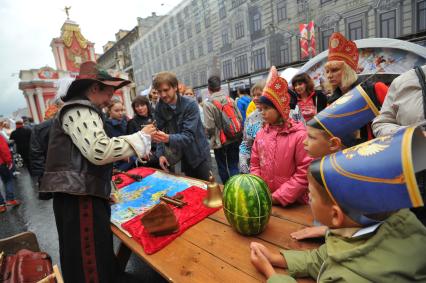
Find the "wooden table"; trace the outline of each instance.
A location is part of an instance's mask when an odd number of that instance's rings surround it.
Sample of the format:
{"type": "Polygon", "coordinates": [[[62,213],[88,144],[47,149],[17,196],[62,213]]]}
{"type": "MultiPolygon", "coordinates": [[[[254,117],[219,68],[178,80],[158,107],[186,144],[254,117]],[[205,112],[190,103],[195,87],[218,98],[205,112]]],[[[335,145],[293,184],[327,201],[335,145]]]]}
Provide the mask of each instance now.
{"type": "MultiPolygon", "coordinates": [[[[154,254],[150,255],[145,254],[142,247],[135,241],[126,235],[112,224],[112,231],[121,241],[117,256],[123,271],[132,251],[170,282],[230,282],[235,283],[264,282],[265,278],[253,267],[250,261],[250,242],[257,241],[272,249],[290,249],[303,250],[317,248],[321,242],[315,241],[297,241],[290,238],[290,233],[311,225],[313,220],[309,206],[295,206],[288,208],[273,207],[271,218],[265,231],[259,235],[252,237],[241,236],[232,229],[226,219],[222,209],[190,228],[166,247],[154,254]]],[[[302,279],[297,282],[315,282],[309,279],[302,279]]],[[[286,273],[281,268],[278,273],[286,273]]]]}

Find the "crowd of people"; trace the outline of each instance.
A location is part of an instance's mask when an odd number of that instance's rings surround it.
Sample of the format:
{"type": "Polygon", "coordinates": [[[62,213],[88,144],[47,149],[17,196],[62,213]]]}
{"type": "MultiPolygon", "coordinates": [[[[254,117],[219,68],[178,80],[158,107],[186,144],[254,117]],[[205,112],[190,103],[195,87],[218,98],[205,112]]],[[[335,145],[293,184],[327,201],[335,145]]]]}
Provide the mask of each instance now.
{"type": "MultiPolygon", "coordinates": [[[[425,120],[426,108],[426,91],[424,74],[426,66],[408,72],[395,79],[390,88],[383,83],[360,80],[357,74],[358,52],[356,45],[339,33],[334,33],[330,38],[328,59],[323,79],[327,89],[315,89],[313,80],[305,72],[294,76],[290,82],[281,77],[275,67],[271,67],[268,78],[253,85],[249,92],[239,88],[234,100],[221,86],[220,76],[210,76],[208,80],[208,96],[205,100],[196,96],[192,88],[179,83],[178,78],[169,71],[155,74],[149,96],[136,96],[132,102],[133,117],[126,117],[124,103],[112,93],[131,82],[111,77],[97,68],[94,62],[82,63],[79,74],[62,97],[50,108],[45,122],[35,126],[25,126],[18,120],[14,132],[4,122],[1,126],[0,147],[0,173],[6,189],[6,201],[0,193],[0,213],[21,203],[14,197],[13,178],[13,161],[8,141],[12,139],[39,188],[41,199],[53,198],[53,207],[59,238],[61,266],[66,282],[115,282],[116,274],[110,225],[110,183],[113,170],[127,170],[140,165],[176,172],[179,164],[184,175],[208,181],[212,173],[210,149],[214,151],[215,160],[222,183],[237,174],[250,173],[261,177],[269,186],[273,205],[285,206],[310,203],[315,219],[320,225],[298,231],[291,235],[296,239],[326,236],[326,245],[309,252],[271,251],[261,244],[252,242],[250,255],[253,265],[272,282],[288,282],[289,278],[275,273],[273,266],[289,268],[290,275],[319,277],[324,282],[339,280],[346,282],[395,280],[399,282],[426,281],[426,262],[422,260],[426,245],[425,213],[422,208],[414,210],[418,218],[403,208],[413,208],[411,204],[389,204],[394,209],[383,212],[368,193],[364,199],[350,198],[343,202],[335,194],[335,185],[325,180],[331,171],[323,166],[344,151],[378,137],[387,137],[425,120]],[[359,272],[358,267],[373,263],[380,264],[389,249],[400,259],[388,261],[390,268],[371,267],[359,272]],[[358,116],[362,112],[355,109],[351,97],[362,97],[367,105],[361,109],[375,113],[375,119],[358,116]],[[414,265],[398,264],[405,258],[419,258],[414,265]],[[368,211],[357,204],[364,201],[370,205],[368,211]],[[372,255],[367,251],[374,245],[376,252],[372,255]],[[364,237],[354,237],[358,233],[364,237]]],[[[417,185],[423,200],[425,196],[425,163],[420,161],[416,166],[417,185]]]]}

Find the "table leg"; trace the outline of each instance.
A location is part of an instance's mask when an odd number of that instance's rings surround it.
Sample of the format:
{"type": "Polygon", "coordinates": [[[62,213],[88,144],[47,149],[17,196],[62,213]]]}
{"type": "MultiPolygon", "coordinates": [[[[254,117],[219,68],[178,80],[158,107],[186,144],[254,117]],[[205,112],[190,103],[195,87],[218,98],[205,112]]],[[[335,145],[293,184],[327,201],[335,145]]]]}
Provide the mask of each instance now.
{"type": "Polygon", "coordinates": [[[131,254],[131,250],[122,242],[120,242],[116,257],[117,257],[118,267],[120,272],[124,272],[128,261],[129,259],[131,254]]]}

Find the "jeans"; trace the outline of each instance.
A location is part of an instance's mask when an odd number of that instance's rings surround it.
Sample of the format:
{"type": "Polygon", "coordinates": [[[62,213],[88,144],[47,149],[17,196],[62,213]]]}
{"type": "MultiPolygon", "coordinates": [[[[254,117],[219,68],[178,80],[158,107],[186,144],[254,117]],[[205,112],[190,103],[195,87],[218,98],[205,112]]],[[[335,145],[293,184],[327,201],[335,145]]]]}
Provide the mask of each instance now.
{"type": "MultiPolygon", "coordinates": [[[[2,181],[3,181],[6,193],[6,200],[14,200],[14,190],[13,177],[12,173],[5,164],[1,164],[0,167],[0,174],[2,181]]],[[[1,205],[5,204],[5,200],[0,192],[0,205],[1,205]]]]}
{"type": "Polygon", "coordinates": [[[219,174],[221,178],[223,184],[225,184],[228,179],[233,176],[239,173],[239,169],[238,165],[239,161],[239,142],[237,141],[232,143],[225,145],[218,149],[214,149],[215,157],[218,168],[219,174]]]}

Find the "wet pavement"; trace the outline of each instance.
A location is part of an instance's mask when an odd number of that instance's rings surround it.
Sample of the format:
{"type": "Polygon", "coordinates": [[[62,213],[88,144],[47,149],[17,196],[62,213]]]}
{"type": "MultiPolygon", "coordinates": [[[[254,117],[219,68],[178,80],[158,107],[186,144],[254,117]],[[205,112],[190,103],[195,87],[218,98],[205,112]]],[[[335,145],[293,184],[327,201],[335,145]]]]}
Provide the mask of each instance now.
{"type": "MultiPolygon", "coordinates": [[[[52,200],[38,200],[38,194],[34,188],[30,175],[26,169],[24,168],[20,169],[21,174],[15,178],[15,192],[16,198],[22,201],[22,205],[10,209],[6,212],[0,214],[0,239],[12,236],[25,231],[30,231],[36,234],[39,245],[41,250],[47,252],[52,258],[53,263],[59,265],[59,257],[58,240],[52,205],[52,200]]],[[[136,256],[132,254],[126,268],[126,273],[125,278],[122,282],[130,283],[135,282],[140,282],[161,283],[168,282],[136,256]]],[[[217,165],[212,154],[212,164],[213,170],[216,180],[221,180],[217,173],[217,165]]],[[[4,197],[4,186],[0,181],[0,190],[4,197]]],[[[119,242],[115,237],[114,242],[115,249],[117,249],[119,242]]]]}

